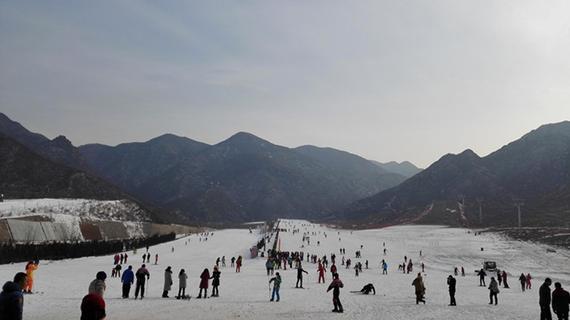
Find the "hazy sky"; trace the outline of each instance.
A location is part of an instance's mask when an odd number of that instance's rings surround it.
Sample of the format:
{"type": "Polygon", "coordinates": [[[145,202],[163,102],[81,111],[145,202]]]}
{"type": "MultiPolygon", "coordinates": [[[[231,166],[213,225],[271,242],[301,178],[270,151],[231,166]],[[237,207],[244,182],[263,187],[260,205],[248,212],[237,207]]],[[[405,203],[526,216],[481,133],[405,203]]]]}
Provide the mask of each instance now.
{"type": "Polygon", "coordinates": [[[540,125],[570,119],[570,1],[479,0],[421,1],[309,1],[4,1],[0,2],[0,110],[24,125],[51,138],[63,133],[76,145],[94,142],[109,144],[144,140],[168,132],[215,144],[238,131],[247,131],[284,146],[310,144],[340,148],[378,161],[408,160],[425,167],[447,152],[457,153],[468,147],[483,156],[540,125]]]}

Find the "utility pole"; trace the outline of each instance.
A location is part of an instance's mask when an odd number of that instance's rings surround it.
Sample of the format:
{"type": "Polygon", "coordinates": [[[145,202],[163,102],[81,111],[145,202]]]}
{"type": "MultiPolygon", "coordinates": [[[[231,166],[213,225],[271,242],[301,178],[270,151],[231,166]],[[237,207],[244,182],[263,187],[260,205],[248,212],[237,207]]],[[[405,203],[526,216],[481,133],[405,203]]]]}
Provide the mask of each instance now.
{"type": "Polygon", "coordinates": [[[477,198],[477,201],[479,205],[479,224],[483,225],[483,218],[482,205],[483,199],[481,198],[477,198]]]}

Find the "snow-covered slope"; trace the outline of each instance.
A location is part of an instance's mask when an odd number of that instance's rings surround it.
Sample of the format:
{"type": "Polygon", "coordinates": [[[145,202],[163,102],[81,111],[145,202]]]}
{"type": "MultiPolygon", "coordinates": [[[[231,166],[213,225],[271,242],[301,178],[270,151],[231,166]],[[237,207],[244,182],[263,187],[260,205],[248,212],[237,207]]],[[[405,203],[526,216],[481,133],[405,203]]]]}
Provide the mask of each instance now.
{"type": "MultiPolygon", "coordinates": [[[[317,284],[316,265],[305,262],[303,266],[309,273],[305,278],[305,289],[295,289],[296,270],[279,270],[283,277],[280,302],[269,303],[269,288],[263,258],[247,259],[248,250],[258,239],[260,235],[243,230],[218,230],[206,241],[200,241],[198,235],[151,247],[150,255],[159,254],[159,265],[149,265],[151,276],[148,293],[144,301],[122,300],[120,279],[110,278],[113,256],[93,257],[61,261],[42,261],[35,280],[36,290],[43,293],[25,296],[24,319],[78,319],[81,300],[97,271],[103,270],[108,273],[106,298],[108,319],[223,319],[413,319],[456,319],[469,320],[492,319],[538,319],[538,287],[547,275],[560,282],[566,287],[570,287],[569,251],[560,250],[556,253],[548,253],[545,246],[508,240],[492,234],[474,235],[466,230],[433,226],[399,226],[376,230],[356,231],[329,229],[303,221],[283,220],[279,227],[291,229],[299,228],[301,233],[280,232],[282,250],[304,250],[310,254],[327,255],[338,253],[341,247],[346,248],[347,256],[356,261],[353,253],[363,245],[361,262],[369,259],[370,268],[356,278],[353,271],[339,266],[339,274],[345,286],[340,295],[345,308],[345,315],[332,314],[331,293],[325,292],[328,284],[317,284]],[[474,271],[487,259],[497,261],[498,266],[509,271],[511,289],[501,289],[498,306],[488,306],[488,289],[479,286],[474,271]],[[212,268],[216,258],[225,255],[229,267],[222,268],[220,298],[197,299],[199,276],[204,268],[212,268]],[[425,263],[426,305],[415,305],[412,283],[415,274],[404,274],[397,272],[397,267],[405,255],[414,260],[417,268],[421,262],[425,263]],[[182,267],[189,275],[187,291],[193,298],[188,301],[161,298],[164,269],[169,265],[173,267],[174,285],[170,295],[174,296],[178,288],[177,274],[182,267]],[[457,277],[457,307],[449,307],[446,279],[455,266],[465,266],[467,277],[457,277]],[[516,279],[521,272],[530,272],[534,277],[532,290],[522,293],[516,279]],[[237,254],[246,257],[241,273],[236,273],[229,266],[229,259],[237,254]],[[348,292],[361,289],[366,283],[373,283],[378,291],[376,295],[364,296],[348,292]],[[311,239],[311,245],[302,248],[302,233],[317,232],[311,239]],[[382,276],[378,266],[383,257],[389,263],[389,274],[382,276]],[[382,255],[382,242],[386,242],[387,256],[382,255]],[[421,249],[424,256],[418,256],[421,249]]],[[[15,273],[24,269],[24,263],[0,266],[0,279],[10,280],[15,273]]],[[[136,269],[140,266],[142,251],[135,254],[131,251],[129,261],[136,269]]],[[[326,273],[327,283],[332,278],[326,273]]]]}
{"type": "Polygon", "coordinates": [[[127,200],[114,200],[108,201],[85,199],[28,199],[6,200],[0,203],[0,218],[9,218],[40,215],[48,217],[57,217],[62,218],[61,215],[66,215],[91,220],[120,221],[131,221],[136,222],[149,221],[148,214],[136,204],[127,200]]]}

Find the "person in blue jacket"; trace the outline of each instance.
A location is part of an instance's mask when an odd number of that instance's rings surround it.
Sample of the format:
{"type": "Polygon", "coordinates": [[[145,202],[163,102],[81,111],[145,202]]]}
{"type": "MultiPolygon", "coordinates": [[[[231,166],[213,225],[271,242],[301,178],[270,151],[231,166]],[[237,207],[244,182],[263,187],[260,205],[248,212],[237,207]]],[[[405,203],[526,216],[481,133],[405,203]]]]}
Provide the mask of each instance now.
{"type": "Polygon", "coordinates": [[[26,284],[27,278],[26,273],[20,272],[15,275],[13,282],[7,281],[4,285],[0,294],[0,314],[2,317],[2,319],[22,320],[23,310],[23,295],[22,290],[26,284]]]}
{"type": "Polygon", "coordinates": [[[130,265],[127,270],[123,273],[121,280],[123,284],[122,289],[122,297],[124,298],[128,298],[129,296],[131,285],[133,284],[134,280],[134,274],[132,270],[132,265],[130,265]]]}

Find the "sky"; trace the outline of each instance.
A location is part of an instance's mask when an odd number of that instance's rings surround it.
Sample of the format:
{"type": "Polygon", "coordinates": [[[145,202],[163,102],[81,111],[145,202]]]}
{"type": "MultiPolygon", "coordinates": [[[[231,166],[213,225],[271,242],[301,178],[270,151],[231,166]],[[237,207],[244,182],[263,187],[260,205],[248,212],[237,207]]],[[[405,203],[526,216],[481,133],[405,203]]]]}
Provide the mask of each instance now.
{"type": "Polygon", "coordinates": [[[240,131],[250,132],[274,143],[291,147],[308,144],[338,148],[378,161],[409,161],[424,168],[447,153],[458,153],[469,147],[482,157],[543,124],[570,120],[570,1],[513,0],[385,1],[380,0],[338,1],[331,0],[251,1],[60,1],[0,1],[0,110],[28,128],[52,138],[63,133],[76,145],[99,143],[114,145],[125,142],[142,141],[169,132],[207,143],[217,143],[240,131]]]}

